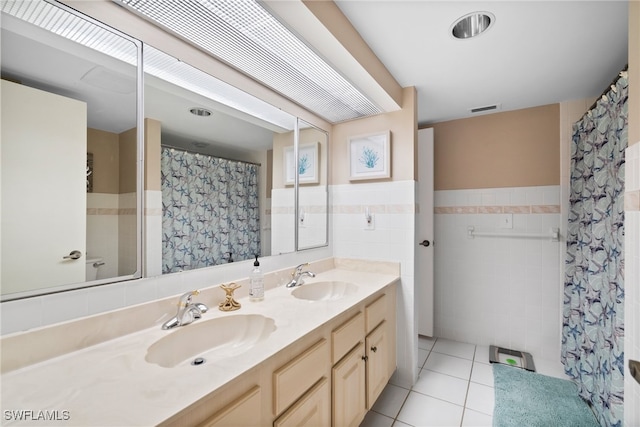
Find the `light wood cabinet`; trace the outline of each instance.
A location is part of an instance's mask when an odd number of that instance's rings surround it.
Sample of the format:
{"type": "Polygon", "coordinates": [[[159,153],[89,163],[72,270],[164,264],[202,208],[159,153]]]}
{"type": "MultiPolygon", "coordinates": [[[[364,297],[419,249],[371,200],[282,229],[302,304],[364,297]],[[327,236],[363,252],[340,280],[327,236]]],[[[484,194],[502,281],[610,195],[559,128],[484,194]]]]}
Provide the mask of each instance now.
{"type": "Polygon", "coordinates": [[[337,364],[334,367],[332,372],[333,388],[332,426],[343,427],[358,426],[364,417],[366,413],[365,351],[363,342],[360,342],[354,349],[337,364]]]}
{"type": "Polygon", "coordinates": [[[391,298],[385,293],[366,306],[365,311],[365,325],[367,334],[371,332],[391,314],[388,310],[391,308],[389,305],[391,298]]]}
{"type": "Polygon", "coordinates": [[[334,330],[332,332],[332,364],[336,363],[350,351],[357,343],[363,339],[363,334],[365,322],[364,316],[362,312],[358,312],[358,313],[334,330]]]}
{"type": "Polygon", "coordinates": [[[329,382],[327,378],[323,378],[279,418],[274,423],[274,427],[289,427],[312,426],[329,426],[331,415],[330,407],[331,403],[331,397],[329,382]]]}
{"type": "Polygon", "coordinates": [[[365,345],[366,349],[366,367],[367,389],[367,409],[371,409],[373,405],[385,387],[389,379],[391,374],[388,369],[389,363],[389,356],[390,350],[388,340],[387,325],[384,320],[376,329],[367,336],[365,345]]]}
{"type": "Polygon", "coordinates": [[[326,339],[321,339],[311,347],[277,370],[273,374],[273,382],[274,392],[273,396],[274,414],[278,415],[285,409],[297,400],[319,380],[326,371],[327,364],[329,363],[328,356],[328,344],[326,339]]]}
{"type": "Polygon", "coordinates": [[[238,427],[261,426],[260,418],[255,415],[260,413],[261,403],[261,390],[259,386],[256,386],[209,419],[202,423],[201,427],[238,427]]]}
{"type": "Polygon", "coordinates": [[[382,392],[395,369],[396,364],[395,331],[395,290],[389,289],[388,293],[384,293],[366,305],[363,312],[359,312],[332,331],[332,355],[334,364],[333,373],[332,426],[337,427],[359,425],[368,410],[372,408],[375,402],[382,392]],[[346,349],[352,349],[346,356],[342,357],[346,353],[346,349]]]}
{"type": "Polygon", "coordinates": [[[163,427],[194,425],[213,427],[253,426],[296,427],[309,426],[358,427],[382,391],[396,368],[396,309],[395,286],[391,285],[349,309],[280,351],[219,389],[162,423],[163,427]]]}

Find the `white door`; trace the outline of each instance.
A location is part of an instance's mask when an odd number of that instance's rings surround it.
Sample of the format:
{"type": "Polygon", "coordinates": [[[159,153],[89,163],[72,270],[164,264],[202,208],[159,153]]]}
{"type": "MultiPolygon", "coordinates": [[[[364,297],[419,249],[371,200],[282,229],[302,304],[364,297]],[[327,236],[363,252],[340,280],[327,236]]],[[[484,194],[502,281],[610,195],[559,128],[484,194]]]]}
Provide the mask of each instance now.
{"type": "Polygon", "coordinates": [[[27,292],[42,288],[81,282],[85,281],[86,223],[86,103],[3,80],[1,88],[1,175],[2,189],[1,232],[2,238],[1,257],[1,282],[3,294],[27,292]],[[81,254],[79,259],[65,258],[74,250],[81,254]]]}
{"type": "Polygon", "coordinates": [[[419,210],[416,229],[416,244],[420,246],[416,250],[416,293],[418,300],[416,306],[418,321],[418,335],[433,337],[434,331],[434,281],[433,262],[434,256],[433,243],[434,229],[433,225],[434,209],[433,197],[434,193],[434,164],[433,160],[434,152],[434,132],[432,128],[418,130],[418,196],[419,210]]]}

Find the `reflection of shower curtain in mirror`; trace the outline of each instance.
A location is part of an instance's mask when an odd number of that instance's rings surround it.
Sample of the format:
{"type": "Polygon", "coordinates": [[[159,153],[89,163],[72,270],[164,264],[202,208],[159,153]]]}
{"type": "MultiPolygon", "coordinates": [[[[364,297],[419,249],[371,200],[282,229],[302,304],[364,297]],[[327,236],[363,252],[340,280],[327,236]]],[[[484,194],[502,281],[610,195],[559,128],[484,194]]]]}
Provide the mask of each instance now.
{"type": "Polygon", "coordinates": [[[260,236],[258,186],[258,165],[233,161],[167,148],[162,148],[161,177],[163,212],[162,230],[163,260],[163,273],[168,273],[227,263],[231,257],[233,261],[251,259],[260,254],[260,236]]]}

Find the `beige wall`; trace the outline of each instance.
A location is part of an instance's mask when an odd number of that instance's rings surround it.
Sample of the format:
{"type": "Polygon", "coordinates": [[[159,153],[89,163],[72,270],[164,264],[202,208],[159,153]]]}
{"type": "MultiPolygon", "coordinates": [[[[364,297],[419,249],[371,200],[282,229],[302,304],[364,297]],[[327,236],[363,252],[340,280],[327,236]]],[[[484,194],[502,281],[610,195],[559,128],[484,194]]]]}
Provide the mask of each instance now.
{"type": "Polygon", "coordinates": [[[272,185],[272,189],[278,189],[285,188],[284,181],[285,181],[284,152],[285,147],[292,146],[294,145],[294,132],[288,132],[286,133],[274,133],[273,141],[272,160],[273,164],[272,185]]]}
{"type": "Polygon", "coordinates": [[[331,134],[331,176],[333,185],[349,183],[349,154],[348,139],[353,136],[367,134],[380,131],[390,130],[391,136],[391,178],[385,181],[416,180],[416,160],[417,120],[417,109],[416,92],[414,87],[403,88],[403,105],[400,111],[388,113],[334,125],[331,134]]]}
{"type": "MultiPolygon", "coordinates": [[[[94,193],[108,193],[112,194],[136,192],[136,144],[137,134],[135,128],[124,132],[120,135],[100,130],[89,128],[87,132],[87,152],[94,154],[94,193]],[[125,165],[121,171],[120,162],[125,165]],[[120,185],[121,178],[124,182],[120,185]]],[[[144,189],[149,190],[160,190],[160,142],[161,122],[151,119],[145,119],[145,172],[144,189]]]]}
{"type": "Polygon", "coordinates": [[[119,134],[119,139],[120,147],[119,151],[120,167],[120,193],[132,193],[136,192],[136,176],[137,164],[136,160],[137,156],[137,129],[134,128],[119,134]]]}
{"type": "Polygon", "coordinates": [[[145,155],[144,160],[145,167],[144,188],[146,190],[161,191],[161,185],[161,122],[153,119],[146,118],[144,122],[145,130],[145,144],[144,151],[145,155]]]}
{"type": "MultiPolygon", "coordinates": [[[[292,147],[294,143],[294,136],[293,132],[278,134],[274,133],[273,144],[273,149],[271,154],[272,168],[273,169],[271,186],[269,191],[273,188],[286,188],[285,181],[284,148],[288,147],[292,147]]],[[[328,143],[326,133],[315,128],[300,129],[299,143],[301,146],[306,144],[318,142],[319,172],[319,185],[327,185],[327,173],[328,143]]]]}
{"type": "Polygon", "coordinates": [[[443,190],[556,185],[560,184],[559,149],[560,127],[559,104],[537,107],[433,124],[435,142],[434,146],[435,190],[443,190]]]}
{"type": "Polygon", "coordinates": [[[119,150],[118,135],[113,133],[95,129],[87,128],[87,152],[93,154],[93,193],[100,193],[119,194],[119,150]]]}

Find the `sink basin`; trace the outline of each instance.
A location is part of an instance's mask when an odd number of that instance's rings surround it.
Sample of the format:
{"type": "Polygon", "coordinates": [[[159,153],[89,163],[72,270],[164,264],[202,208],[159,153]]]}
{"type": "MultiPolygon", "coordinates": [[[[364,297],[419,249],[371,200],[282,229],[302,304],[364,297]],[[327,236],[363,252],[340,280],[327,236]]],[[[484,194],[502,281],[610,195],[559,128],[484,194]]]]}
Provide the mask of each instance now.
{"type": "Polygon", "coordinates": [[[357,286],[351,283],[340,281],[326,281],[301,285],[292,291],[292,295],[297,298],[314,301],[321,301],[336,300],[355,293],[357,290],[357,286]]]}
{"type": "Polygon", "coordinates": [[[247,315],[233,315],[205,320],[199,320],[191,324],[178,328],[149,346],[145,359],[146,361],[163,367],[170,368],[183,364],[191,363],[194,359],[199,358],[211,361],[236,356],[247,351],[268,337],[276,329],[274,320],[261,315],[251,314],[247,315]]]}

